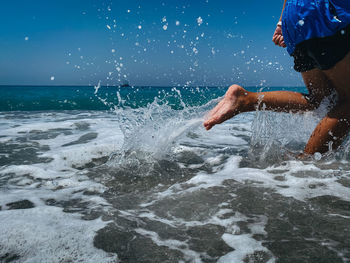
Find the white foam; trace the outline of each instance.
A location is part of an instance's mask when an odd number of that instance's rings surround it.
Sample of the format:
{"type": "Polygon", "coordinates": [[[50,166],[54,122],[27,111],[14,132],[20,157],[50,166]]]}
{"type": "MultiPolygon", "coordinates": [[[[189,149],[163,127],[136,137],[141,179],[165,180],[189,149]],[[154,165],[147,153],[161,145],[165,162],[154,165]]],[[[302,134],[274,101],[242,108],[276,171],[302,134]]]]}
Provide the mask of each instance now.
{"type": "Polygon", "coordinates": [[[186,183],[195,185],[187,190],[188,191],[197,190],[203,188],[207,188],[215,186],[220,186],[226,180],[234,180],[243,183],[249,180],[251,184],[257,187],[265,187],[273,189],[280,194],[287,197],[292,197],[298,200],[304,201],[309,198],[326,195],[332,195],[348,201],[350,200],[349,188],[342,185],[338,182],[338,177],[333,175],[338,171],[330,170],[322,170],[318,168],[313,164],[304,164],[300,161],[294,161],[284,162],[288,165],[278,166],[273,169],[269,168],[262,170],[263,169],[247,168],[238,168],[241,157],[234,156],[229,158],[223,168],[214,174],[200,173],[186,182],[186,183]],[[279,175],[284,177],[285,181],[276,180],[273,178],[277,175],[268,172],[272,170],[282,170],[287,170],[279,175]],[[317,172],[317,176],[299,177],[293,176],[298,172],[311,172],[317,172]],[[324,187],[311,188],[307,186],[311,185],[320,185],[321,183],[324,187]]]}
{"type": "Polygon", "coordinates": [[[103,156],[107,156],[121,147],[123,143],[123,136],[119,128],[118,123],[114,122],[111,116],[100,116],[103,118],[79,118],[75,120],[68,114],[57,113],[56,119],[49,115],[49,120],[46,120],[47,116],[39,114],[33,115],[37,118],[26,120],[13,122],[7,124],[7,128],[1,130],[0,135],[7,136],[2,138],[2,142],[13,140],[19,136],[27,136],[29,131],[33,131],[50,132],[50,130],[55,130],[66,129],[73,134],[61,134],[55,138],[51,139],[31,140],[37,142],[41,145],[46,145],[50,147],[50,150],[41,154],[40,157],[44,157],[53,158],[49,165],[45,165],[45,167],[50,166],[52,170],[58,171],[69,168],[73,166],[81,166],[89,162],[94,158],[98,158],[103,156]],[[70,146],[63,147],[61,146],[78,140],[83,135],[92,132],[97,133],[97,138],[82,144],[74,144],[70,146]],[[78,130],[76,124],[84,123],[90,126],[88,130],[78,130]],[[16,123],[17,127],[11,127],[16,123]]]}
{"type": "MultiPolygon", "coordinates": [[[[222,237],[222,238],[226,243],[226,244],[235,249],[234,251],[229,253],[222,257],[217,261],[220,263],[233,263],[231,262],[240,263],[244,263],[244,261],[245,257],[249,255],[254,253],[255,251],[259,251],[270,252],[263,246],[262,246],[261,242],[254,239],[249,234],[235,235],[225,233],[222,237]]],[[[274,257],[267,262],[271,263],[275,262],[275,261],[274,257]]]]}
{"type": "MultiPolygon", "coordinates": [[[[152,205],[163,199],[189,196],[203,189],[208,190],[215,187],[227,187],[224,181],[233,180],[238,184],[248,184],[252,187],[271,189],[282,196],[304,201],[308,198],[325,195],[335,196],[350,201],[349,189],[337,182],[339,178],[337,169],[321,169],[311,162],[289,161],[264,169],[240,167],[243,157],[231,153],[250,149],[248,137],[252,136],[251,123],[255,114],[242,114],[208,132],[201,125],[202,119],[195,114],[185,114],[170,110],[167,106],[150,105],[148,109],[128,110],[117,112],[134,119],[129,121],[136,124],[130,134],[123,130],[128,137],[126,141],[113,117],[101,113],[87,114],[73,117],[68,114],[61,113],[54,117],[49,114],[40,114],[28,120],[6,120],[0,129],[1,141],[14,140],[32,130],[48,131],[52,129],[68,129],[72,134],[62,134],[52,139],[34,140],[41,145],[48,145],[51,149],[42,153],[39,157],[53,158],[51,162],[26,165],[13,165],[0,168],[1,176],[12,174],[7,188],[0,192],[0,204],[5,210],[8,203],[27,199],[35,204],[36,208],[24,210],[6,210],[0,213],[0,220],[4,222],[14,218],[14,222],[0,226],[0,235],[14,241],[4,248],[9,251],[14,249],[17,241],[21,248],[19,253],[33,262],[41,260],[44,253],[49,253],[49,259],[56,261],[55,249],[66,242],[70,243],[68,253],[83,252],[77,256],[86,262],[93,262],[91,254],[109,259],[109,255],[93,247],[92,242],[93,233],[106,224],[97,220],[87,222],[80,220],[78,215],[62,213],[59,208],[47,207],[44,202],[48,199],[63,200],[81,199],[89,203],[88,208],[99,206],[109,209],[109,204],[102,198],[97,195],[84,195],[83,191],[103,193],[108,187],[90,180],[83,172],[79,172],[72,166],[83,166],[95,158],[104,157],[120,149],[127,149],[146,150],[156,158],[163,159],[166,153],[180,154],[187,151],[194,153],[204,160],[203,165],[209,165],[211,172],[202,171],[184,182],[176,182],[164,191],[156,193],[139,206],[143,209],[120,211],[121,215],[127,217],[145,218],[174,227],[191,227],[212,224],[224,227],[226,233],[221,237],[234,251],[220,258],[220,262],[242,262],[245,257],[257,251],[263,251],[270,254],[260,241],[254,240],[253,235],[266,235],[265,226],[268,219],[260,215],[255,216],[238,213],[226,203],[220,203],[215,214],[201,221],[172,217],[162,218],[150,210],[152,205]],[[96,138],[82,144],[62,145],[77,141],[82,135],[93,132],[98,134],[96,138]],[[248,222],[249,233],[241,233],[238,222],[248,222]],[[75,128],[77,122],[84,122],[90,126],[86,131],[75,128]],[[28,228],[38,232],[36,237],[28,228]],[[36,243],[40,244],[39,248],[31,248],[36,243]],[[66,226],[71,228],[71,233],[67,233],[66,226]],[[26,244],[19,243],[24,239],[28,240],[26,244]],[[186,136],[189,131],[196,136],[186,136]],[[24,229],[19,229],[21,224],[25,225],[24,229]],[[59,233],[66,234],[60,239],[59,233]],[[284,180],[276,180],[277,175],[284,180]],[[318,185],[312,189],[308,185],[318,185]],[[79,248],[80,241],[85,243],[79,248]],[[87,236],[82,235],[87,230],[87,236]],[[73,240],[63,241],[67,238],[73,240]]],[[[186,259],[200,262],[201,254],[191,250],[185,241],[161,239],[157,233],[145,229],[137,228],[138,234],[148,237],[156,244],[180,251],[186,255],[186,259]]],[[[309,130],[301,135],[294,133],[289,138],[282,138],[289,125],[276,132],[276,124],[253,132],[253,137],[259,135],[272,135],[273,138],[264,137],[259,142],[284,139],[285,145],[291,137],[304,140],[309,130]]],[[[261,120],[267,125],[274,117],[259,115],[255,121],[261,120]]],[[[68,254],[59,250],[57,255],[69,260],[68,254]]],[[[200,168],[202,164],[195,164],[191,168],[200,168]]],[[[333,214],[335,216],[347,219],[343,215],[333,214]]],[[[232,198],[237,197],[232,192],[232,198]]]]}
{"type": "Polygon", "coordinates": [[[72,171],[62,172],[52,170],[48,170],[32,165],[22,165],[20,166],[9,166],[0,170],[0,175],[10,174],[14,174],[9,182],[10,183],[5,190],[0,191],[0,205],[4,207],[8,203],[24,200],[28,200],[32,202],[37,206],[41,206],[44,205],[44,200],[52,199],[59,200],[68,200],[76,198],[80,198],[90,203],[91,207],[97,204],[107,206],[108,204],[103,198],[96,196],[89,196],[83,195],[83,191],[87,190],[102,194],[105,191],[106,187],[98,183],[91,181],[87,176],[79,175],[72,171]],[[26,181],[26,185],[22,183],[26,181]],[[35,179],[41,179],[38,181],[35,179]]]}
{"type": "Polygon", "coordinates": [[[71,214],[63,213],[62,209],[54,207],[40,207],[36,208],[21,210],[14,210],[2,211],[0,214],[0,234],[1,238],[0,241],[1,255],[7,254],[20,256],[20,262],[89,262],[93,263],[98,262],[116,262],[117,258],[116,254],[107,253],[93,246],[93,239],[96,232],[107,224],[99,219],[88,221],[81,220],[77,214],[71,214]]]}
{"type": "Polygon", "coordinates": [[[149,238],[156,244],[159,246],[165,246],[171,249],[180,251],[184,254],[186,261],[190,261],[195,263],[199,263],[202,262],[200,255],[201,253],[196,252],[190,249],[189,248],[188,244],[186,242],[170,239],[165,240],[160,238],[158,234],[155,232],[146,230],[141,228],[136,228],[135,231],[140,234],[149,238]]]}
{"type": "Polygon", "coordinates": [[[107,224],[99,220],[87,221],[81,220],[79,214],[71,214],[65,213],[59,208],[47,206],[46,200],[64,201],[81,200],[88,211],[95,208],[106,210],[111,206],[98,194],[106,191],[106,186],[93,181],[81,172],[74,169],[73,165],[80,166],[102,156],[107,156],[120,147],[123,142],[123,137],[116,122],[110,119],[111,115],[100,113],[67,114],[63,113],[28,113],[22,120],[21,117],[8,119],[0,131],[0,135],[5,136],[1,142],[12,140],[15,144],[18,137],[27,137],[27,143],[37,143],[42,146],[48,145],[50,149],[41,153],[38,157],[51,158],[53,161],[23,165],[8,165],[0,168],[0,175],[3,179],[8,178],[8,184],[1,188],[0,195],[0,205],[3,210],[0,214],[0,222],[4,222],[0,227],[0,239],[1,254],[12,253],[17,254],[23,258],[23,262],[58,262],[62,261],[83,262],[116,262],[117,258],[115,254],[109,254],[93,247],[93,238],[97,230],[102,228],[107,224]],[[7,204],[28,199],[36,207],[30,209],[8,210],[7,204]],[[74,144],[64,147],[62,145],[76,141],[83,135],[92,132],[96,133],[98,137],[82,144],[74,144]],[[38,132],[63,132],[58,136],[51,139],[31,139],[38,132]],[[85,190],[97,195],[84,195],[85,190]],[[88,128],[79,129],[79,123],[88,128]],[[70,132],[65,135],[62,130],[70,132]]]}

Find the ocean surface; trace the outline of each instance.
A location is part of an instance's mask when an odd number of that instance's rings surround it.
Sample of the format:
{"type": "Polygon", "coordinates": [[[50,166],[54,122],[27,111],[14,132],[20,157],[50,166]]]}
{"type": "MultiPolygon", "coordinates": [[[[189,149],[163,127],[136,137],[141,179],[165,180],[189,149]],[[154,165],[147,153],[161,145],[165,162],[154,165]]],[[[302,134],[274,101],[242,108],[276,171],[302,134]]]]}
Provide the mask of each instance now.
{"type": "MultiPolygon", "coordinates": [[[[318,154],[303,162],[295,158],[300,153],[317,122],[325,112],[322,108],[313,113],[299,114],[277,113],[262,111],[241,114],[207,132],[202,124],[208,111],[216,105],[219,97],[224,95],[227,87],[97,87],[70,87],[0,86],[0,262],[234,262],[328,262],[350,262],[350,144],[348,138],[339,151],[322,156],[318,154]]],[[[248,90],[275,90],[280,88],[252,88],[248,90]]],[[[305,92],[305,88],[288,88],[296,91],[305,92]]]]}

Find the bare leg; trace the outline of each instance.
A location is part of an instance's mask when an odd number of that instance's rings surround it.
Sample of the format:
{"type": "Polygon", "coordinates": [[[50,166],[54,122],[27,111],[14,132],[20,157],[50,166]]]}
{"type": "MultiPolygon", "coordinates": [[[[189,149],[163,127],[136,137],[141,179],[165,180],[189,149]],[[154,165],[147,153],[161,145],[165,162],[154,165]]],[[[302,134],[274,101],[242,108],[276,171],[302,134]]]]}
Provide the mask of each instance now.
{"type": "Polygon", "coordinates": [[[322,119],[313,132],[305,148],[304,152],[307,154],[313,154],[316,152],[324,153],[331,149],[335,149],[340,146],[343,140],[349,132],[350,128],[350,122],[349,124],[350,117],[349,104],[345,103],[340,103],[333,108],[327,115],[327,116],[322,119]]]}
{"type": "Polygon", "coordinates": [[[208,118],[204,123],[204,125],[207,130],[211,129],[214,125],[219,124],[227,120],[240,113],[255,110],[258,105],[265,105],[266,110],[285,111],[283,112],[304,110],[312,108],[307,99],[302,94],[294,92],[284,91],[265,92],[259,93],[249,92],[237,85],[231,85],[229,88],[224,97],[214,109],[209,113],[208,118]]]}
{"type": "Polygon", "coordinates": [[[237,85],[233,85],[229,88],[224,97],[214,109],[209,113],[208,118],[204,123],[204,125],[207,130],[211,129],[214,125],[219,124],[227,120],[240,113],[254,110],[259,106],[265,106],[265,109],[280,112],[296,112],[312,110],[318,107],[323,98],[329,95],[331,88],[330,83],[325,74],[319,70],[315,69],[301,74],[309,91],[309,96],[299,93],[288,91],[278,91],[257,93],[249,92],[237,85]]]}
{"type": "Polygon", "coordinates": [[[299,93],[283,91],[256,93],[248,92],[238,85],[234,85],[229,88],[224,98],[209,114],[208,120],[203,124],[208,131],[215,125],[221,123],[230,118],[240,113],[254,110],[259,105],[265,105],[265,109],[270,110],[284,112],[294,112],[312,110],[318,107],[323,98],[329,95],[335,89],[339,95],[339,99],[337,104],[317,126],[310,138],[305,148],[305,153],[310,154],[317,152],[323,153],[327,151],[331,148],[336,149],[342,142],[350,130],[350,52],[344,59],[335,65],[332,69],[324,71],[315,69],[301,74],[310,93],[307,97],[299,93]]]}
{"type": "Polygon", "coordinates": [[[339,95],[339,99],[337,104],[317,126],[309,140],[305,148],[305,153],[312,154],[316,152],[320,152],[323,153],[327,151],[331,148],[336,149],[342,142],[350,130],[350,52],[343,60],[338,63],[331,69],[323,72],[330,79],[339,95]]]}

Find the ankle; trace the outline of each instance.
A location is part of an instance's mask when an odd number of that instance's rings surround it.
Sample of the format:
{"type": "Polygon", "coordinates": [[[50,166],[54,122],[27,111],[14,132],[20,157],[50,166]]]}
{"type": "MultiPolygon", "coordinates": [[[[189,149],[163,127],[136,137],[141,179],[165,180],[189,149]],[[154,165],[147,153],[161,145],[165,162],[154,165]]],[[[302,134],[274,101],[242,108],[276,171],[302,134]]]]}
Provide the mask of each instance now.
{"type": "Polygon", "coordinates": [[[246,90],[245,101],[245,111],[255,111],[257,106],[259,103],[259,95],[257,93],[253,92],[247,92],[246,90]]]}

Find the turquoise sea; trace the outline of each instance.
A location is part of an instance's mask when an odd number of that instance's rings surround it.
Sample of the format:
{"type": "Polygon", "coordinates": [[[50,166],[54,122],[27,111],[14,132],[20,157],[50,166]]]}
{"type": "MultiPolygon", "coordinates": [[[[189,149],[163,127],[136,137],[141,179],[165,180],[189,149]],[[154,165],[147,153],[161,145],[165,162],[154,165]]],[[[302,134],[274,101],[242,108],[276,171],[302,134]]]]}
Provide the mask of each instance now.
{"type": "MultiPolygon", "coordinates": [[[[209,131],[204,130],[202,124],[208,111],[215,106],[228,87],[107,87],[93,86],[0,86],[0,262],[235,262],[330,262],[350,262],[350,144],[348,138],[339,151],[302,161],[294,158],[300,153],[317,122],[325,113],[322,107],[314,112],[295,114],[258,111],[241,114],[209,131]]],[[[267,91],[283,89],[306,92],[304,87],[248,87],[252,91],[267,91]]]]}
{"type": "MultiPolygon", "coordinates": [[[[160,103],[166,103],[175,109],[182,109],[185,107],[199,106],[205,104],[214,99],[225,94],[227,87],[159,87],[145,86],[135,87],[103,86],[99,88],[97,93],[95,86],[0,86],[0,111],[28,111],[83,110],[109,110],[118,107],[129,108],[142,108],[153,102],[157,98],[160,103]]],[[[268,91],[285,89],[295,91],[306,92],[305,87],[290,87],[286,88],[280,87],[267,87],[263,88],[259,87],[248,87],[247,89],[251,91],[260,91],[258,90],[268,91]]]]}

